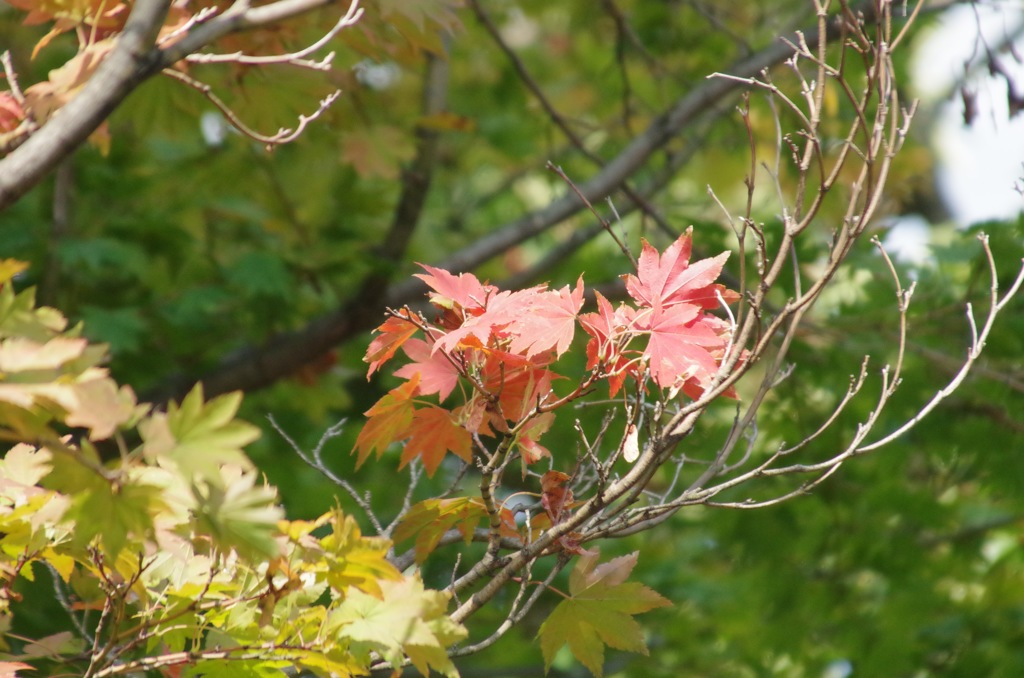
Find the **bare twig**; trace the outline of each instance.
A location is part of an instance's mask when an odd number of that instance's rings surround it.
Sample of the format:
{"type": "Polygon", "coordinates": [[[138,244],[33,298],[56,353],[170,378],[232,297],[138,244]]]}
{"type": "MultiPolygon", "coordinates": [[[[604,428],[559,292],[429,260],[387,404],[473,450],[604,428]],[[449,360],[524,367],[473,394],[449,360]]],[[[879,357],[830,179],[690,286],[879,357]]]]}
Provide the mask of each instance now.
{"type": "Polygon", "coordinates": [[[287,434],[272,416],[268,414],[267,418],[273,428],[285,441],[294,452],[309,466],[323,475],[334,484],[343,489],[356,504],[365,514],[378,535],[384,535],[386,531],[382,523],[376,515],[371,505],[369,496],[361,495],[350,483],[333,472],[324,463],[322,457],[323,449],[327,442],[341,435],[347,421],[342,420],[325,430],[312,452],[307,454],[291,436],[287,434]]]}
{"type": "MultiPolygon", "coordinates": [[[[297,66],[314,70],[326,71],[330,69],[335,53],[331,52],[319,61],[309,61],[307,57],[320,51],[344,29],[353,25],[361,18],[363,11],[356,0],[352,0],[346,13],[340,17],[333,27],[313,43],[298,51],[279,55],[255,56],[237,52],[230,54],[215,54],[199,53],[187,55],[186,60],[193,63],[234,63],[255,66],[280,64],[297,66]]],[[[199,22],[208,18],[204,16],[199,22]]]]}
{"type": "Polygon", "coordinates": [[[307,126],[321,116],[337,99],[340,95],[340,89],[320,101],[318,109],[310,115],[300,115],[295,129],[282,128],[272,135],[266,135],[255,131],[248,127],[235,112],[218,97],[211,86],[196,79],[178,70],[169,68],[162,71],[165,75],[185,84],[199,92],[222,113],[231,125],[245,136],[265,146],[268,150],[275,146],[290,143],[300,136],[307,126]]]}

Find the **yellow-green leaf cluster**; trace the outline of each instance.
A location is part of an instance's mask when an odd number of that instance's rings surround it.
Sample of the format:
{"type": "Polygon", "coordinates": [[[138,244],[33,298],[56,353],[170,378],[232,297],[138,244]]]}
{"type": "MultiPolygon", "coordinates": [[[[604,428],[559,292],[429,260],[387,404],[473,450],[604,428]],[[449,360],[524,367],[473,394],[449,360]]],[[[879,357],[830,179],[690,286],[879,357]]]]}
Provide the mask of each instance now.
{"type": "Polygon", "coordinates": [[[17,262],[7,261],[0,263],[0,434],[13,441],[57,438],[50,424],[58,420],[70,426],[86,428],[94,440],[108,439],[115,430],[138,414],[134,395],[130,388],[117,386],[104,368],[97,366],[107,357],[103,346],[91,346],[79,334],[79,328],[68,329],[66,320],[58,311],[48,308],[36,308],[34,290],[15,292],[11,280],[20,270],[17,262]]]}
{"type": "Polygon", "coordinates": [[[430,675],[431,669],[446,676],[458,676],[457,671],[445,651],[448,646],[465,638],[467,634],[465,628],[451,620],[446,613],[449,597],[446,593],[424,589],[422,582],[417,575],[396,581],[384,581],[380,583],[382,598],[377,598],[356,589],[350,590],[347,599],[330,616],[329,623],[351,642],[351,650],[358,656],[368,656],[371,651],[377,652],[394,666],[399,666],[406,655],[423,675],[430,675]]]}
{"type": "MultiPolygon", "coordinates": [[[[446,649],[467,633],[447,616],[449,594],[426,590],[418,576],[406,577],[387,560],[392,544],[385,538],[364,536],[354,518],[336,508],[313,521],[284,521],[275,490],[264,482],[242,449],[257,437],[257,428],[236,419],[241,394],[228,394],[207,401],[200,386],[165,411],[146,412],[97,365],[105,358],[104,350],[79,337],[56,312],[35,308],[31,291],[15,294],[7,283],[0,291],[0,429],[14,445],[0,461],[0,615],[10,615],[18,579],[35,579],[47,567],[73,595],[76,607],[100,612],[92,661],[153,671],[186,664],[185,675],[275,675],[289,666],[322,675],[365,675],[382,656],[396,666],[408,659],[424,674],[458,675],[446,649]],[[142,441],[133,449],[128,444],[136,432],[142,441]],[[85,429],[68,435],[68,426],[85,429]]],[[[43,670],[59,665],[64,673],[91,657],[80,645],[52,639],[20,643],[10,658],[43,670]]],[[[0,276],[13,276],[19,267],[0,261],[0,276]]],[[[455,511],[470,520],[478,506],[455,511]]]]}
{"type": "Polygon", "coordinates": [[[334,590],[340,592],[353,588],[377,597],[382,597],[381,582],[400,580],[402,575],[385,558],[392,544],[388,540],[377,537],[363,537],[354,518],[336,509],[321,518],[318,523],[328,523],[333,531],[318,542],[322,553],[319,572],[334,590]]]}

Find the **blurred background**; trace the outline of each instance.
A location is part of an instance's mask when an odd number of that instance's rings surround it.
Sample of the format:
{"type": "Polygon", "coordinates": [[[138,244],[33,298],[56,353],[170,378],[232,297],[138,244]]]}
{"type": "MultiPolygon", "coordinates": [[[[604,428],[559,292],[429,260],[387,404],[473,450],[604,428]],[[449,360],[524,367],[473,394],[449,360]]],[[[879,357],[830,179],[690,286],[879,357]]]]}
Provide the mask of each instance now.
{"type": "MultiPolygon", "coordinates": [[[[343,433],[325,443],[325,459],[334,471],[369,492],[383,517],[396,510],[396,453],[356,470],[350,452],[364,410],[396,383],[385,373],[367,381],[362,356],[387,303],[406,303],[422,292],[408,282],[417,262],[468,268],[497,284],[571,283],[580,275],[611,290],[629,264],[587,211],[551,212],[568,187],[544,165],[555,162],[579,185],[601,172],[674,103],[706,86],[707,76],[768,53],[783,35],[815,25],[813,3],[797,0],[717,2],[694,0],[520,0],[395,2],[366,0],[364,21],[337,37],[332,72],[230,65],[191,67],[249,127],[267,133],[291,126],[335,88],[343,95],[298,141],[270,152],[232,127],[208,99],[168,78],[156,78],[135,92],[98,137],[0,218],[0,254],[32,262],[25,283],[112,349],[111,372],[145,398],[164,403],[203,379],[209,394],[243,388],[245,417],[266,431],[249,452],[280,493],[291,518],[310,518],[338,503],[356,511],[328,480],[303,464],[267,420],[269,414],[306,450],[315,446],[328,427],[347,419],[343,433]]],[[[607,676],[965,677],[1024,676],[1024,302],[1016,299],[1002,317],[973,375],[937,412],[885,450],[854,460],[812,495],[758,511],[688,509],[650,533],[601,545],[607,555],[640,549],[636,577],[676,603],[645,616],[650,657],[608,653],[607,676]]],[[[970,343],[966,304],[983,314],[989,299],[988,270],[975,235],[989,233],[1004,287],[1012,281],[1024,252],[1024,37],[1024,8],[1019,2],[927,3],[896,59],[903,100],[920,99],[908,140],[893,166],[877,234],[898,257],[903,282],[916,281],[903,388],[884,413],[879,432],[897,429],[954,376],[970,343]]],[[[807,452],[811,458],[829,456],[871,410],[880,367],[893,356],[897,317],[893,287],[876,249],[864,241],[814,312],[791,354],[793,372],[763,409],[753,453],[761,455],[818,429],[866,356],[872,356],[867,392],[807,452]]],[[[643,236],[662,246],[693,224],[697,258],[735,247],[733,233],[708,186],[734,216],[743,213],[751,146],[736,94],[708,100],[624,178],[644,210],[620,189],[612,197],[631,247],[643,236]]],[[[75,43],[64,35],[31,57],[44,28],[23,25],[24,12],[0,3],[0,46],[10,50],[23,89],[74,55],[75,43]]],[[[542,675],[537,616],[490,650],[460,662],[464,677],[542,675]]],[[[335,21],[333,10],[219,47],[266,53],[307,44],[335,21]]],[[[760,158],[775,157],[777,119],[764,96],[753,93],[750,130],[760,158]]],[[[736,411],[722,403],[684,444],[715,450],[736,411]]],[[[843,205],[839,195],[802,246],[805,261],[821,252],[843,205]]],[[[753,212],[767,230],[779,225],[778,195],[759,190],[753,212]]],[[[425,565],[428,584],[446,585],[457,549],[453,546],[425,565]]],[[[546,447],[576,449],[571,422],[547,434],[546,447]]],[[[838,131],[852,112],[835,95],[826,104],[838,131]]],[[[565,649],[550,675],[585,675],[565,649]]],[[[782,89],[797,87],[791,72],[779,63],[771,72],[782,89]]],[[[476,622],[482,635],[504,617],[497,607],[476,622]]],[[[425,498],[451,478],[443,472],[416,491],[425,498]]],[[[596,425],[600,410],[579,410],[582,425],[596,425]]],[[[766,484],[745,491],[768,498],[779,490],[766,484]]],[[[54,624],[42,610],[30,624],[54,624]]],[[[792,186],[785,161],[781,186],[792,186]]]]}

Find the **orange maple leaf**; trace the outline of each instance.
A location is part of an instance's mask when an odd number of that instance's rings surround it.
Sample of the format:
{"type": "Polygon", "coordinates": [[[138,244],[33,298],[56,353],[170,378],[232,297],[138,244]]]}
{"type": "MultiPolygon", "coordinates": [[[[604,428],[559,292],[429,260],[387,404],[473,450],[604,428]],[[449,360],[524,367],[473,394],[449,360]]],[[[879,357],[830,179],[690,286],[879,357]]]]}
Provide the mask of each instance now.
{"type": "Polygon", "coordinates": [[[357,467],[362,465],[373,451],[380,457],[389,445],[408,436],[413,421],[414,411],[413,397],[418,394],[419,376],[417,373],[406,383],[390,391],[364,413],[369,418],[358,435],[353,451],[358,453],[357,467]]]}
{"type": "MultiPolygon", "coordinates": [[[[472,458],[472,440],[469,432],[454,421],[451,413],[439,407],[429,406],[415,411],[409,431],[411,436],[402,453],[400,469],[419,456],[422,460],[428,476],[432,476],[440,465],[447,452],[452,452],[468,463],[472,458]]],[[[418,373],[414,378],[418,381],[418,373]]]]}
{"type": "MultiPolygon", "coordinates": [[[[367,373],[367,381],[377,369],[394,355],[398,348],[410,338],[418,330],[417,326],[405,317],[397,316],[391,316],[375,330],[380,334],[371,341],[363,360],[371,364],[367,373]]],[[[402,310],[402,316],[406,315],[408,311],[402,310]]]]}

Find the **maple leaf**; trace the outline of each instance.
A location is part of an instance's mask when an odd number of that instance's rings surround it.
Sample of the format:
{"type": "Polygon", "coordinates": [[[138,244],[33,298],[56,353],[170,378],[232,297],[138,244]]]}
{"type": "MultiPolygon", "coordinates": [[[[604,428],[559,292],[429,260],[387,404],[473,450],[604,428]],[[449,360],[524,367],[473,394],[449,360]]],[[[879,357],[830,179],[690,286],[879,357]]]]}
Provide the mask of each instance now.
{"type": "Polygon", "coordinates": [[[260,475],[254,470],[246,472],[234,465],[220,468],[222,480],[216,483],[208,482],[192,486],[197,503],[193,510],[201,534],[209,535],[213,542],[224,550],[231,548],[250,557],[257,556],[277,556],[280,552],[280,546],[276,540],[278,523],[283,517],[283,511],[276,503],[277,498],[276,491],[259,481],[260,475]]]}
{"type": "Polygon", "coordinates": [[[613,339],[621,329],[615,312],[610,302],[599,292],[595,292],[598,309],[597,313],[587,313],[579,316],[580,325],[592,338],[587,347],[588,361],[587,369],[593,369],[600,361],[610,361],[614,359],[616,346],[613,339]]]}
{"type": "Polygon", "coordinates": [[[537,292],[524,299],[518,321],[514,326],[515,335],[512,339],[510,350],[516,353],[522,353],[528,357],[553,349],[559,357],[567,351],[573,339],[577,317],[583,303],[583,284],[582,277],[577,280],[576,288],[572,290],[567,286],[557,291],[547,291],[537,292]]]}
{"type": "Polygon", "coordinates": [[[413,339],[406,342],[402,347],[403,351],[413,362],[403,366],[394,372],[395,376],[409,378],[418,373],[420,377],[420,394],[427,395],[437,393],[439,400],[443,402],[450,394],[457,384],[460,374],[451,358],[440,352],[434,352],[432,345],[425,341],[418,339],[413,339]]]}
{"type": "Polygon", "coordinates": [[[622,455],[624,460],[628,463],[633,463],[638,459],[640,454],[639,439],[639,433],[636,425],[631,423],[627,428],[627,432],[622,444],[622,455]]]}
{"type": "Polygon", "coordinates": [[[524,299],[536,293],[538,288],[532,288],[515,292],[504,291],[493,294],[486,300],[486,304],[481,313],[465,318],[461,324],[438,339],[433,350],[441,349],[449,352],[464,348],[475,348],[485,346],[506,327],[521,321],[528,306],[524,299]]]}
{"type": "Polygon", "coordinates": [[[48,80],[34,84],[25,90],[25,102],[34,119],[40,123],[46,121],[80,91],[91,78],[95,71],[113,49],[116,43],[114,37],[91,43],[59,68],[50,71],[48,80]]]}
{"type": "Polygon", "coordinates": [[[318,544],[329,557],[315,558],[316,570],[323,571],[327,581],[335,591],[351,591],[352,587],[378,598],[383,598],[382,583],[389,580],[401,580],[402,574],[386,560],[391,543],[386,539],[379,537],[363,537],[356,519],[336,508],[307,526],[310,531],[329,523],[333,531],[321,539],[318,544]]]}
{"type": "Polygon", "coordinates": [[[690,264],[692,227],[661,254],[644,239],[642,246],[642,251],[638,261],[637,274],[625,276],[627,293],[640,305],[650,307],[686,303],[694,304],[703,308],[715,308],[720,304],[714,291],[724,289],[712,284],[720,273],[730,253],[725,252],[717,256],[690,264]]]}
{"type": "MultiPolygon", "coordinates": [[[[497,418],[493,413],[492,407],[487,398],[478,393],[474,393],[465,404],[454,409],[453,414],[464,427],[472,433],[491,436],[494,434],[490,424],[497,418]]],[[[507,426],[499,429],[506,430],[507,426]]]]}
{"type": "Polygon", "coordinates": [[[220,483],[222,479],[220,469],[224,463],[247,468],[252,465],[241,449],[260,436],[259,429],[247,423],[233,419],[242,399],[241,391],[225,394],[204,403],[202,384],[197,384],[179,405],[171,402],[166,413],[156,412],[138,425],[144,442],[143,453],[148,460],[161,463],[171,462],[186,479],[203,478],[209,482],[220,483]]]}
{"type": "Polygon", "coordinates": [[[466,628],[452,621],[446,614],[449,594],[425,590],[418,574],[399,581],[381,581],[382,598],[373,597],[354,589],[349,590],[343,603],[328,616],[328,628],[350,642],[350,650],[357,655],[375,651],[394,666],[401,666],[404,654],[423,675],[430,675],[430,668],[446,676],[456,677],[458,673],[445,651],[447,647],[467,636],[466,628]]]}
{"type": "Polygon", "coordinates": [[[0,678],[17,678],[19,670],[35,671],[35,668],[25,663],[21,662],[2,661],[0,664],[0,678]]]}
{"type": "Polygon", "coordinates": [[[362,465],[374,449],[378,459],[393,442],[406,437],[413,420],[414,408],[412,398],[418,393],[419,375],[415,374],[408,382],[390,391],[363,414],[369,417],[357,437],[353,452],[358,452],[357,467],[362,465]]]}
{"type": "Polygon", "coordinates": [[[6,452],[0,462],[0,494],[7,505],[21,506],[31,497],[47,494],[45,490],[36,485],[49,473],[53,454],[45,448],[37,449],[25,443],[18,443],[6,452]]]}
{"type": "Polygon", "coordinates": [[[482,284],[476,276],[470,273],[453,274],[445,270],[422,264],[417,264],[428,272],[424,274],[418,274],[414,276],[424,281],[434,292],[429,295],[431,303],[442,308],[450,309],[457,305],[462,308],[481,311],[485,308],[489,298],[498,292],[497,288],[491,285],[482,284]]]}
{"type": "MultiPolygon", "coordinates": [[[[119,426],[128,422],[137,409],[135,395],[129,386],[118,387],[116,383],[106,375],[106,370],[96,370],[93,378],[89,376],[94,370],[87,370],[81,377],[79,382],[70,387],[72,394],[69,407],[59,396],[53,398],[68,410],[65,422],[71,426],[80,426],[90,429],[92,440],[101,440],[110,437],[119,426]]],[[[64,390],[55,383],[54,388],[64,390]]],[[[258,432],[252,438],[258,437],[258,432]]]]}
{"type": "Polygon", "coordinates": [[[18,100],[12,93],[8,91],[0,92],[0,135],[15,130],[25,118],[25,112],[18,100]]]}
{"type": "Polygon", "coordinates": [[[625,581],[637,561],[637,552],[595,567],[598,554],[582,556],[570,576],[570,597],[562,601],[541,626],[538,634],[545,662],[545,671],[549,670],[557,651],[567,643],[575,657],[599,678],[603,675],[604,647],[608,646],[622,650],[647,654],[642,628],[632,617],[655,608],[671,605],[670,601],[642,584],[625,581]]]}
{"type": "MultiPolygon", "coordinates": [[[[29,263],[10,258],[0,259],[0,286],[5,285],[9,282],[19,273],[23,272],[29,268],[29,263]]],[[[55,327],[54,330],[58,331],[62,329],[65,323],[62,323],[60,327],[55,327]]],[[[29,307],[34,309],[34,295],[29,307]]],[[[8,334],[14,334],[9,331],[8,334]]]]}
{"type": "Polygon", "coordinates": [[[68,30],[81,23],[106,28],[116,28],[123,24],[126,17],[125,5],[121,3],[105,3],[99,0],[10,0],[7,4],[30,13],[24,20],[24,25],[32,25],[57,20],[61,23],[61,30],[68,30]]]}
{"type": "Polygon", "coordinates": [[[489,392],[498,394],[500,409],[505,418],[513,422],[517,422],[533,414],[539,400],[551,391],[551,383],[556,375],[549,370],[528,364],[522,369],[508,369],[507,364],[495,361],[488,363],[484,371],[485,386],[489,392]]]}
{"type": "MultiPolygon", "coordinates": [[[[25,426],[32,428],[34,420],[38,423],[39,415],[52,409],[54,403],[64,411],[64,423],[90,429],[90,436],[94,441],[110,437],[118,427],[127,422],[136,411],[135,397],[129,386],[124,386],[119,389],[103,368],[87,368],[77,376],[57,378],[53,375],[49,380],[32,383],[30,371],[25,373],[26,381],[11,380],[0,383],[0,403],[8,404],[32,414],[23,420],[23,435],[33,435],[25,426]]],[[[9,411],[7,426],[14,426],[17,419],[13,411],[9,411]]],[[[37,425],[34,435],[38,435],[37,425]]]]}
{"type": "MultiPolygon", "coordinates": [[[[106,556],[114,562],[131,539],[132,547],[153,535],[153,516],[166,506],[162,494],[162,488],[150,485],[127,483],[117,489],[105,481],[94,481],[76,493],[71,506],[63,519],[75,522],[73,541],[80,546],[85,546],[96,536],[106,556]]],[[[62,484],[61,473],[56,471],[47,480],[47,484],[54,486],[62,484]]],[[[63,491],[70,489],[70,483],[64,483],[63,491]]]]}
{"type": "Polygon", "coordinates": [[[400,469],[417,457],[421,457],[428,476],[432,477],[441,463],[446,453],[450,451],[469,463],[472,459],[472,440],[470,434],[466,429],[455,422],[450,412],[440,407],[430,406],[416,410],[413,414],[412,422],[408,429],[410,437],[402,452],[400,469]]]}
{"type": "MultiPolygon", "coordinates": [[[[398,348],[402,346],[419,328],[405,317],[391,316],[375,330],[380,334],[372,340],[368,348],[363,361],[370,363],[367,375],[367,381],[377,369],[394,355],[398,348]]],[[[403,310],[403,314],[408,312],[403,310]]]]}
{"type": "Polygon", "coordinates": [[[522,456],[524,476],[526,471],[526,466],[546,457],[550,458],[551,454],[549,450],[537,442],[542,435],[548,431],[555,418],[553,412],[546,412],[531,419],[519,432],[515,441],[520,450],[522,456]]]}
{"type": "Polygon", "coordinates": [[[458,529],[467,543],[471,540],[475,529],[487,515],[486,507],[479,497],[458,497],[446,499],[429,499],[412,506],[399,523],[392,536],[397,544],[415,536],[415,559],[417,564],[421,564],[436,547],[443,535],[450,529],[458,529]]]}
{"type": "MultiPolygon", "coordinates": [[[[564,485],[572,477],[560,471],[548,471],[541,477],[542,497],[541,503],[545,510],[547,518],[552,526],[561,522],[568,517],[575,502],[572,490],[564,485]]],[[[571,532],[557,538],[558,547],[565,552],[578,555],[593,554],[597,552],[582,548],[580,534],[576,532],[571,532]]]]}
{"type": "Polygon", "coordinates": [[[629,343],[630,335],[628,328],[633,325],[636,316],[635,309],[621,305],[617,309],[613,309],[611,304],[600,292],[596,292],[598,312],[579,315],[580,326],[592,337],[586,347],[588,369],[592,370],[604,363],[608,377],[609,393],[612,398],[620,390],[628,373],[635,370],[628,358],[622,354],[622,346],[629,343]]]}
{"type": "Polygon", "coordinates": [[[679,304],[665,308],[655,307],[640,328],[649,332],[650,338],[644,354],[648,359],[652,379],[662,388],[669,388],[690,378],[696,378],[701,385],[711,380],[717,372],[718,362],[709,349],[719,349],[725,346],[725,339],[717,333],[701,314],[699,307],[687,304],[679,304]]]}
{"type": "Polygon", "coordinates": [[[54,337],[45,343],[39,343],[23,337],[13,337],[0,342],[0,371],[6,373],[22,371],[52,369],[61,367],[66,363],[82,355],[88,343],[86,339],[80,338],[54,337]]]}
{"type": "Polygon", "coordinates": [[[571,480],[571,476],[563,472],[551,470],[544,473],[541,479],[542,499],[542,504],[553,525],[558,524],[567,513],[569,507],[573,501],[573,495],[572,490],[564,486],[567,481],[571,480]]]}

